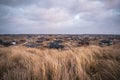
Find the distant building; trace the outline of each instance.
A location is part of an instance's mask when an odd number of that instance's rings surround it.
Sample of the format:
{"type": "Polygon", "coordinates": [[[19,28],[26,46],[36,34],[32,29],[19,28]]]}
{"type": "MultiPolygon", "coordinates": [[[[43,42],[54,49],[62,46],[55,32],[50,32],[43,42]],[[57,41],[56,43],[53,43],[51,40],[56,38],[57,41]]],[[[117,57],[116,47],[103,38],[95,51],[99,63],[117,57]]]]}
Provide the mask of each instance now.
{"type": "Polygon", "coordinates": [[[51,42],[48,44],[48,48],[61,49],[65,48],[63,47],[65,46],[60,43],[62,42],[58,40],[56,41],[51,42]]]}
{"type": "Polygon", "coordinates": [[[101,40],[99,43],[100,46],[109,46],[114,44],[115,43],[111,40],[101,40]]]}

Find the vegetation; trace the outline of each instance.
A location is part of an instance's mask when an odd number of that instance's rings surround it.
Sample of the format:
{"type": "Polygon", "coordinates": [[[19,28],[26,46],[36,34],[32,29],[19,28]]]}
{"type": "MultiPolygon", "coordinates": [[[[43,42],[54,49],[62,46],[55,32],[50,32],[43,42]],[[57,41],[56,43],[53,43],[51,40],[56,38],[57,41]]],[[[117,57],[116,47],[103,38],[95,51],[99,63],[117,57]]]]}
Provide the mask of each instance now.
{"type": "Polygon", "coordinates": [[[72,48],[68,50],[60,50],[46,49],[42,50],[40,49],[21,47],[16,47],[18,46],[14,47],[0,48],[0,76],[1,80],[120,80],[120,52],[119,48],[111,49],[113,48],[106,48],[108,47],[101,48],[97,46],[93,46],[77,48],[72,48]]]}

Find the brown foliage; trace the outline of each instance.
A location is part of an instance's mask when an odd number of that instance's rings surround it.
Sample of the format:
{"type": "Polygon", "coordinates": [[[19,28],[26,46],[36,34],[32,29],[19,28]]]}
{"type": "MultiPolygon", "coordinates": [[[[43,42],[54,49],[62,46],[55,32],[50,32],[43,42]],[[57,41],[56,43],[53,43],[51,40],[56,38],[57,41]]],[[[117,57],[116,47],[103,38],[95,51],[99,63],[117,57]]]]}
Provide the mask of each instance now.
{"type": "Polygon", "coordinates": [[[103,49],[99,47],[95,46],[89,46],[91,47],[72,48],[71,49],[62,51],[58,50],[54,50],[44,49],[45,50],[36,49],[21,47],[14,47],[4,48],[0,48],[0,76],[1,80],[119,80],[120,78],[120,50],[118,49],[105,48],[103,49]]]}

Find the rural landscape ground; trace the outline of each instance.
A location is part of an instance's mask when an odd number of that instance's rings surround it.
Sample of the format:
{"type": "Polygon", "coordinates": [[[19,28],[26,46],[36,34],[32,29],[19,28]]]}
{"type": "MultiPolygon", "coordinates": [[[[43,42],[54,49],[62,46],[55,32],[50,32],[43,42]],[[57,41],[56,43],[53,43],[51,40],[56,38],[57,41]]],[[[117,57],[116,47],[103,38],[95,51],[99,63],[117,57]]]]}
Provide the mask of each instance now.
{"type": "Polygon", "coordinates": [[[120,35],[88,35],[84,34],[86,35],[0,35],[0,80],[120,80],[120,35]]]}

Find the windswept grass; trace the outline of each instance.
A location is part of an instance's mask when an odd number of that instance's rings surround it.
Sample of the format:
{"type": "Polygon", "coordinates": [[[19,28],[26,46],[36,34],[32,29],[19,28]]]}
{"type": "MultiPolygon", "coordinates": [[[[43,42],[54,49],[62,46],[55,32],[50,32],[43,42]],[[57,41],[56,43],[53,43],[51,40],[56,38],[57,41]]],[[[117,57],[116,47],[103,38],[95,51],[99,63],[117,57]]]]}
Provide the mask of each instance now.
{"type": "Polygon", "coordinates": [[[72,48],[68,50],[61,51],[57,50],[51,50],[47,49],[43,50],[27,48],[23,47],[14,47],[4,48],[0,48],[0,76],[1,80],[120,80],[120,50],[118,49],[102,48],[95,46],[89,46],[91,47],[72,48]]]}

